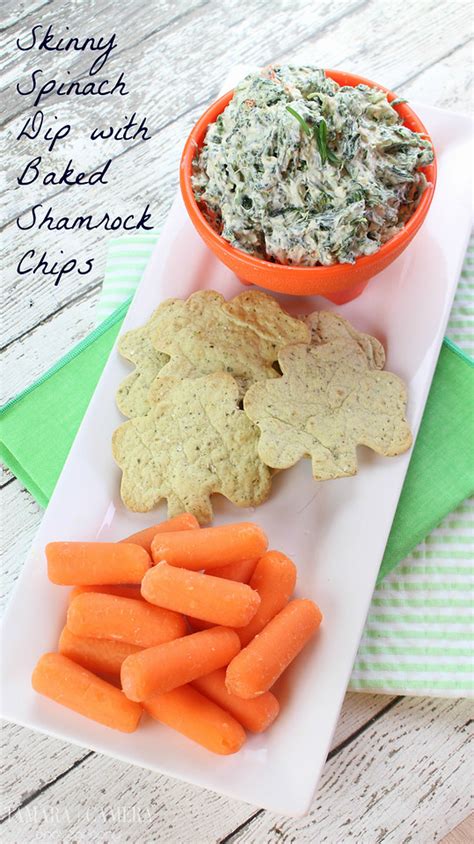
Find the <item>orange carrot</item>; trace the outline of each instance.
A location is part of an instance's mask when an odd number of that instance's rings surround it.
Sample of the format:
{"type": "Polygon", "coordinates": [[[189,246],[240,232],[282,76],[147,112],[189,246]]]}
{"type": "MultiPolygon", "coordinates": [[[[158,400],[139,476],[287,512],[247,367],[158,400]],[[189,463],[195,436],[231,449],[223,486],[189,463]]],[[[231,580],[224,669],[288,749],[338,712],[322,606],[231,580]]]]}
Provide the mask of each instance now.
{"type": "Polygon", "coordinates": [[[220,577],[238,582],[249,583],[251,577],[255,569],[258,560],[252,559],[212,569],[212,575],[216,577],[220,577]]]}
{"type": "Polygon", "coordinates": [[[243,727],[252,732],[259,733],[267,729],[276,718],[279,712],[279,704],[277,699],[269,690],[254,700],[244,700],[228,692],[225,683],[226,669],[222,668],[194,681],[193,686],[204,695],[230,713],[243,727]]]}
{"type": "Polygon", "coordinates": [[[158,606],[184,613],[220,625],[231,627],[244,627],[255,614],[260,604],[260,596],[246,584],[226,580],[209,575],[170,566],[165,562],[160,562],[147,572],[142,582],[142,596],[149,602],[158,606]]]}
{"type": "Polygon", "coordinates": [[[140,583],[145,573],[151,565],[150,557],[144,549],[137,545],[100,542],[51,542],[46,547],[49,580],[58,585],[94,585],[132,583],[140,583]]]}
{"type": "Polygon", "coordinates": [[[255,524],[243,522],[216,527],[203,528],[198,531],[188,532],[165,533],[156,535],[152,542],[152,555],[155,563],[165,560],[168,564],[193,570],[212,569],[254,558],[258,559],[266,550],[268,542],[265,533],[255,524]]]}
{"type": "Polygon", "coordinates": [[[185,635],[187,631],[185,620],[181,615],[168,610],[149,605],[144,601],[98,593],[88,592],[77,596],[70,604],[67,615],[67,626],[74,635],[102,639],[112,639],[136,645],[142,648],[152,647],[185,635]]]}
{"type": "MultiPolygon", "coordinates": [[[[212,577],[220,577],[238,582],[248,583],[253,573],[258,561],[256,560],[246,560],[241,562],[212,569],[212,577]]],[[[188,620],[192,628],[197,631],[207,629],[213,626],[213,622],[209,622],[196,618],[192,616],[188,616],[188,620]]]]}
{"type": "MultiPolygon", "coordinates": [[[[322,618],[320,610],[312,601],[299,599],[289,602],[246,647],[229,664],[226,674],[226,686],[229,692],[245,699],[252,699],[262,694],[268,690],[302,649],[320,625],[322,618]]],[[[135,659],[142,654],[137,654],[127,659],[135,659]]]]}
{"type": "Polygon", "coordinates": [[[237,630],[242,647],[246,646],[288,602],[293,592],[296,581],[296,568],[293,562],[283,554],[277,551],[268,551],[262,556],[257,565],[250,581],[251,588],[257,591],[261,599],[260,605],[255,615],[247,625],[237,630]]]}
{"type": "Polygon", "coordinates": [[[178,531],[196,529],[200,527],[199,523],[193,514],[187,513],[182,514],[133,534],[121,540],[120,543],[130,543],[140,545],[151,555],[151,543],[154,537],[157,533],[178,531]]]}
{"type": "Polygon", "coordinates": [[[227,665],[240,649],[240,642],[237,635],[234,631],[221,627],[214,627],[209,630],[198,632],[165,644],[144,650],[130,656],[123,662],[121,670],[122,687],[127,697],[135,701],[144,701],[158,694],[162,694],[196,679],[220,667],[227,665]]]}
{"type": "Polygon", "coordinates": [[[132,598],[138,600],[142,600],[141,591],[141,587],[138,585],[95,585],[87,586],[78,586],[73,588],[69,594],[68,599],[69,604],[80,594],[91,592],[107,594],[123,597],[132,598]]]}
{"type": "Polygon", "coordinates": [[[171,691],[156,696],[145,702],[144,708],[153,718],[168,726],[215,753],[227,755],[237,752],[242,746],[246,737],[242,726],[226,711],[188,685],[184,685],[171,691]]]}
{"type": "Polygon", "coordinates": [[[39,660],[32,674],[32,685],[34,690],[78,713],[111,728],[126,732],[132,732],[137,728],[143,708],[128,699],[123,692],[63,655],[56,653],[46,653],[39,660]]]}
{"type": "Polygon", "coordinates": [[[66,625],[62,631],[59,641],[59,652],[93,673],[113,675],[119,675],[122,662],[130,655],[140,650],[138,646],[125,642],[78,636],[72,633],[66,625]]]}

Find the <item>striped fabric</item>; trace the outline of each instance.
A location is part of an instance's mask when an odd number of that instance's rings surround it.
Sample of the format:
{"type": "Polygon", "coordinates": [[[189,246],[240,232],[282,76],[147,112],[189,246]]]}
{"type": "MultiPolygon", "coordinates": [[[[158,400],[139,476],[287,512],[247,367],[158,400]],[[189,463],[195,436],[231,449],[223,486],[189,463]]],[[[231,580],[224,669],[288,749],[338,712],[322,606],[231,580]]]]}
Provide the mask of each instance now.
{"type": "MultiPolygon", "coordinates": [[[[349,686],[351,690],[438,696],[469,696],[473,691],[472,668],[472,648],[473,630],[472,599],[474,500],[466,502],[450,515],[376,588],[349,686]]],[[[157,232],[138,236],[125,236],[110,242],[102,296],[98,306],[97,320],[102,321],[133,293],[145,268],[157,238],[157,232]]],[[[474,355],[474,237],[469,247],[446,334],[467,353],[474,355]]]]}
{"type": "MultiPolygon", "coordinates": [[[[474,498],[464,503],[445,519],[375,590],[364,633],[356,659],[350,684],[350,690],[387,692],[418,695],[447,696],[470,696],[473,692],[473,610],[472,589],[474,565],[474,498]]],[[[447,336],[465,352],[474,357],[474,236],[470,241],[448,325],[447,336]]]]}
{"type": "Polygon", "coordinates": [[[156,231],[148,234],[122,236],[109,242],[106,269],[102,292],[97,306],[96,319],[98,325],[102,322],[122,304],[125,300],[133,295],[150,257],[157,240],[158,235],[156,231]]]}

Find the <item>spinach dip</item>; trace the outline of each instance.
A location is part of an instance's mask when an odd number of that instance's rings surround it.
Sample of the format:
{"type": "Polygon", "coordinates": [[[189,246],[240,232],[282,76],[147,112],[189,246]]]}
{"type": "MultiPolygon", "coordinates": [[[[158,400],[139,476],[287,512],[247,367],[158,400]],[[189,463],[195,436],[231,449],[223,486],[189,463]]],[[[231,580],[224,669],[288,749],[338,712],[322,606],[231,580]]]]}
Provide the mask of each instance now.
{"type": "Polygon", "coordinates": [[[428,141],[404,126],[396,110],[390,105],[384,92],[364,85],[341,86],[325,76],[324,70],[309,66],[274,66],[248,76],[236,89],[232,99],[215,123],[209,125],[203,146],[193,162],[193,189],[201,209],[216,230],[234,247],[273,262],[311,266],[353,262],[357,257],[374,253],[400,229],[413,212],[427,183],[419,168],[433,162],[433,149],[428,141]]]}

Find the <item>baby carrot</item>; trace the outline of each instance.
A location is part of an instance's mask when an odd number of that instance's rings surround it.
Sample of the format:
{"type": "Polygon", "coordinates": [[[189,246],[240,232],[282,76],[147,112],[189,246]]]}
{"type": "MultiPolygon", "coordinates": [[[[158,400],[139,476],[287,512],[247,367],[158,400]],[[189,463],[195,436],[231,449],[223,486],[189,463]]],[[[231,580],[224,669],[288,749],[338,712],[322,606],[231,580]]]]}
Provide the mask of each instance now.
{"type": "Polygon", "coordinates": [[[243,522],[221,526],[201,529],[193,532],[183,531],[156,535],[152,542],[152,555],[155,563],[165,560],[168,564],[193,570],[211,569],[262,556],[268,545],[267,538],[263,531],[255,524],[243,522]]]}
{"type": "Polygon", "coordinates": [[[195,529],[200,527],[199,523],[194,515],[187,513],[182,514],[133,534],[119,541],[122,543],[130,543],[140,545],[151,555],[151,543],[154,537],[157,533],[178,531],[195,529]]]}
{"type": "Polygon", "coordinates": [[[32,674],[32,686],[35,691],[80,714],[104,725],[125,732],[132,732],[137,728],[143,708],[128,699],[123,692],[63,655],[56,653],[46,653],[39,660],[32,674]]]}
{"type": "Polygon", "coordinates": [[[147,572],[142,582],[142,596],[149,602],[158,606],[184,613],[220,625],[231,627],[244,627],[255,614],[260,604],[260,596],[247,585],[201,573],[171,566],[164,561],[159,563],[147,572]]]}
{"type": "Polygon", "coordinates": [[[254,616],[246,626],[236,630],[244,648],[288,602],[293,592],[296,581],[296,568],[293,562],[283,554],[277,551],[268,551],[262,556],[257,565],[250,581],[251,588],[257,591],[261,598],[261,602],[254,616]]]}
{"type": "Polygon", "coordinates": [[[220,577],[238,582],[249,583],[251,577],[258,561],[255,559],[251,559],[212,569],[212,575],[216,577],[220,577]]]}
{"type": "Polygon", "coordinates": [[[100,542],[51,542],[46,547],[49,580],[58,585],[94,585],[130,583],[140,583],[145,573],[151,565],[150,557],[144,549],[137,545],[100,542]]]}
{"type": "Polygon", "coordinates": [[[226,711],[188,685],[184,685],[171,691],[156,696],[145,702],[144,709],[155,719],[179,732],[212,752],[225,755],[235,753],[242,747],[246,737],[242,726],[226,711]]]}
{"type": "Polygon", "coordinates": [[[132,644],[145,648],[161,644],[185,635],[187,631],[185,620],[181,615],[168,610],[149,605],[145,601],[98,593],[89,592],[77,596],[70,604],[67,615],[67,626],[75,635],[102,639],[113,639],[132,644]]]}
{"type": "Polygon", "coordinates": [[[221,627],[213,627],[161,645],[141,651],[128,657],[122,664],[121,673],[122,687],[127,697],[135,701],[144,701],[158,694],[162,694],[185,684],[228,664],[240,649],[240,642],[237,635],[234,631],[221,627]]]}
{"type": "Polygon", "coordinates": [[[87,637],[77,636],[70,631],[66,625],[62,631],[59,641],[59,652],[93,673],[115,675],[120,675],[121,665],[125,658],[139,650],[138,646],[125,642],[87,637]]]}
{"type": "Polygon", "coordinates": [[[127,597],[140,600],[142,599],[141,593],[141,589],[139,585],[97,585],[87,586],[78,586],[73,588],[69,594],[69,604],[80,594],[87,592],[91,592],[107,594],[123,597],[127,597]]]}
{"type": "MultiPolygon", "coordinates": [[[[248,583],[258,562],[257,560],[248,560],[212,569],[212,577],[220,577],[242,583],[248,583]]],[[[188,620],[193,630],[203,630],[213,626],[213,622],[209,622],[192,616],[188,616],[188,620]]]]}
{"type": "Polygon", "coordinates": [[[269,690],[254,700],[244,700],[228,692],[225,683],[226,669],[222,668],[194,681],[192,685],[208,698],[230,713],[243,727],[252,732],[259,733],[267,729],[276,718],[279,712],[279,704],[277,699],[269,690]]]}
{"type": "MultiPolygon", "coordinates": [[[[288,603],[246,647],[229,664],[226,674],[226,686],[229,692],[245,699],[252,699],[261,695],[268,690],[302,649],[320,625],[322,618],[319,608],[310,600],[297,599],[288,603]]],[[[127,658],[136,659],[140,654],[127,658]]]]}

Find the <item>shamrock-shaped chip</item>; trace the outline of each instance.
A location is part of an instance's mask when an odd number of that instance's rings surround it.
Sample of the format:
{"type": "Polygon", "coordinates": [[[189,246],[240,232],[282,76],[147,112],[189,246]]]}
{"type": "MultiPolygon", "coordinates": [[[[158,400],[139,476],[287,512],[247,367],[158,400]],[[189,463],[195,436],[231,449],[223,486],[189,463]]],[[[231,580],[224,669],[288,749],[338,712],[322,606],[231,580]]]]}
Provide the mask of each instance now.
{"type": "Polygon", "coordinates": [[[383,369],[385,362],[385,352],[381,343],[374,337],[357,331],[348,320],[337,314],[329,311],[316,311],[304,317],[304,321],[311,330],[311,345],[318,345],[338,339],[352,339],[365,354],[370,368],[383,369]]]}
{"type": "Polygon", "coordinates": [[[270,491],[270,472],[257,455],[258,430],[238,406],[239,392],[235,380],[228,374],[217,373],[196,379],[157,378],[154,403],[147,415],[128,420],[114,432],[112,446],[114,458],[122,470],[121,496],[124,503],[131,510],[142,512],[150,510],[162,499],[167,499],[170,517],[185,511],[193,513],[202,524],[212,519],[211,493],[220,493],[239,506],[254,506],[265,500],[270,491]]]}
{"type": "MultiPolygon", "coordinates": [[[[220,371],[229,373],[236,379],[242,397],[250,384],[260,380],[279,377],[273,366],[281,348],[290,343],[310,341],[310,330],[303,322],[288,315],[271,296],[255,291],[244,292],[228,302],[218,292],[206,290],[195,293],[187,301],[169,300],[155,312],[153,343],[157,350],[170,356],[170,360],[160,372],[160,377],[171,376],[181,378],[196,377],[220,371]]],[[[150,403],[155,401],[154,387],[149,395],[150,403]]]]}
{"type": "Polygon", "coordinates": [[[350,339],[339,339],[314,347],[299,344],[287,346],[278,357],[283,376],[279,379],[259,383],[252,386],[244,398],[244,410],[260,429],[259,456],[269,467],[288,468],[304,456],[311,456],[314,479],[321,480],[352,475],[357,471],[356,445],[365,445],[382,455],[391,456],[399,454],[410,447],[412,437],[405,418],[406,389],[400,378],[388,372],[371,369],[365,353],[350,339]]]}
{"type": "Polygon", "coordinates": [[[147,414],[149,409],[148,392],[154,379],[169,359],[168,355],[156,350],[151,341],[151,337],[155,327],[155,312],[144,326],[128,331],[119,338],[118,349],[121,355],[129,361],[135,364],[135,370],[123,380],[116,394],[116,403],[122,414],[130,418],[147,414]]]}

